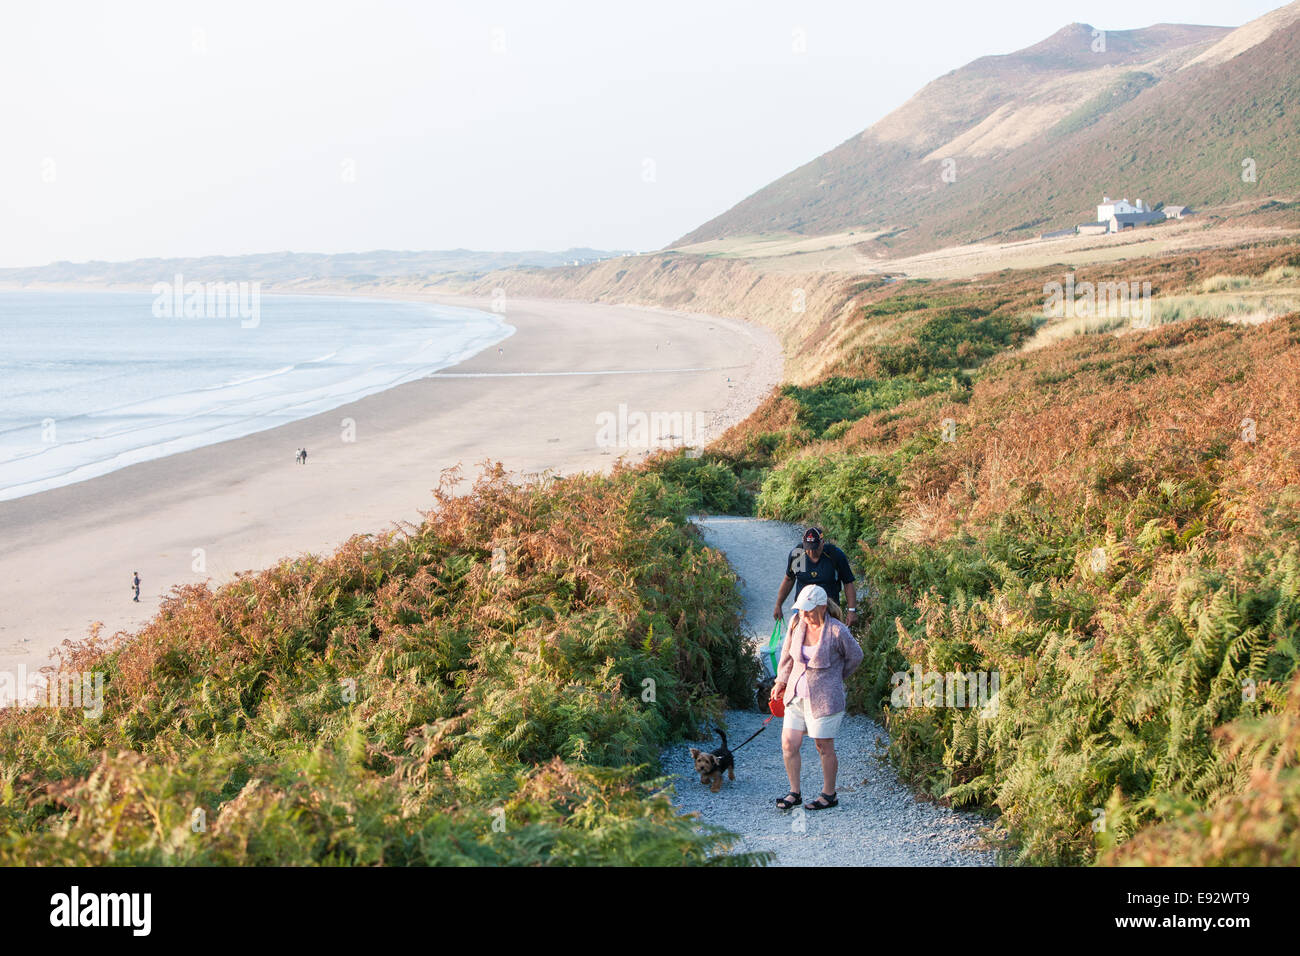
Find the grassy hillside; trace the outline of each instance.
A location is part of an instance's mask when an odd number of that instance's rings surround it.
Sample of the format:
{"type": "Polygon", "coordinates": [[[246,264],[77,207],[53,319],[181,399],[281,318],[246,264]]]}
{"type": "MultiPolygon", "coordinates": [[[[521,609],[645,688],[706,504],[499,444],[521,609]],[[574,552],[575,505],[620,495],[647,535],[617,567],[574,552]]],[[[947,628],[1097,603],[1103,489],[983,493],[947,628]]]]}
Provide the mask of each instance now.
{"type": "Polygon", "coordinates": [[[69,651],[66,670],[106,673],[104,713],[96,720],[75,709],[0,710],[0,864],[329,864],[611,864],[750,863],[753,857],[719,857],[728,837],[675,814],[654,779],[660,744],[719,715],[726,701],[752,700],[754,664],[740,638],[734,577],[720,555],[702,548],[682,516],[699,502],[653,474],[622,472],[611,478],[580,478],[519,488],[498,475],[485,476],[467,498],[441,498],[422,526],[380,539],[356,538],[330,557],[290,562],[219,588],[179,589],[136,639],[116,651],[89,643],[69,651]]]}
{"type": "Polygon", "coordinates": [[[1011,829],[1006,858],[1023,863],[1274,863],[1298,858],[1300,833],[1285,801],[1295,798],[1300,762],[1293,730],[1300,599],[1300,471],[1293,410],[1300,398],[1300,247],[1292,240],[1080,265],[1062,264],[992,273],[970,280],[907,280],[760,273],[744,262],[665,257],[520,279],[532,293],[681,303],[755,318],[781,331],[798,375],[698,461],[673,460],[673,479],[689,485],[696,468],[718,485],[717,465],[729,468],[766,516],[823,523],[851,553],[870,589],[865,665],[853,681],[852,703],[888,722],[896,766],[935,799],[998,811],[1011,829]],[[892,674],[918,667],[927,672],[998,671],[1002,683],[997,713],[983,720],[964,709],[892,706],[892,674]],[[1069,272],[1090,283],[1151,283],[1153,330],[1133,329],[1129,317],[1045,318],[1044,286],[1069,272]],[[790,286],[814,288],[805,314],[785,310],[790,286]]]}
{"type": "MultiPolygon", "coordinates": [[[[1257,327],[1190,315],[1146,332],[1075,335],[1029,352],[1017,348],[1039,332],[1042,276],[1008,273],[976,283],[910,283],[860,308],[860,344],[848,343],[822,382],[786,387],[713,449],[740,472],[764,475],[756,500],[760,515],[821,522],[851,554],[871,589],[866,662],[853,681],[851,700],[887,721],[893,761],[919,787],[944,801],[999,810],[1011,833],[1010,858],[1029,863],[1133,862],[1203,863],[1295,861],[1300,845],[1294,814],[1279,807],[1298,793],[1294,687],[1300,658],[1300,421],[1300,311],[1257,327]],[[914,669],[942,673],[998,672],[1001,688],[995,713],[940,706],[897,707],[891,675],[914,669]]],[[[1126,263],[1124,275],[1149,274],[1166,294],[1300,276],[1297,246],[1277,244],[1200,259],[1126,263]]]]}
{"type": "Polygon", "coordinates": [[[1217,28],[1164,25],[1141,31],[1107,31],[1105,52],[1094,52],[1094,29],[1075,23],[1034,47],[1003,57],[984,57],[931,83],[900,109],[866,131],[775,182],[678,241],[677,247],[728,236],[783,232],[825,234],[854,229],[887,233],[864,246],[864,251],[882,256],[980,240],[1026,238],[1091,219],[1103,194],[1202,207],[1253,200],[1294,199],[1300,178],[1300,69],[1300,4],[1293,3],[1267,23],[1266,39],[1228,59],[1205,56],[1236,36],[1217,28]],[[1254,162],[1254,180],[1243,180],[1242,160],[1254,162]]]}

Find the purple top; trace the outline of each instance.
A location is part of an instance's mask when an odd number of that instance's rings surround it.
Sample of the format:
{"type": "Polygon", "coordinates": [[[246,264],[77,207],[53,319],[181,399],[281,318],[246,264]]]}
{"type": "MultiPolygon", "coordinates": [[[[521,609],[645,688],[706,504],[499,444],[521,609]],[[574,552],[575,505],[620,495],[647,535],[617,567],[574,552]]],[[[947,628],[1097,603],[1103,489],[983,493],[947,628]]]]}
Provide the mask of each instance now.
{"type": "Polygon", "coordinates": [[[808,697],[808,689],[806,665],[810,657],[808,645],[802,643],[800,649],[802,661],[805,665],[805,670],[800,675],[795,685],[795,697],[806,700],[808,697]]]}

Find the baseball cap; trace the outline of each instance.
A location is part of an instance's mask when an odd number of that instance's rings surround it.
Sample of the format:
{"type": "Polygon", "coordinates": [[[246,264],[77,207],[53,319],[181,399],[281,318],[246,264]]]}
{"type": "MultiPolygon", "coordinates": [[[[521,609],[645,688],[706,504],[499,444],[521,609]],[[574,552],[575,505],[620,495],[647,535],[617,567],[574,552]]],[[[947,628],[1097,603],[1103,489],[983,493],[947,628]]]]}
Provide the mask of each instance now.
{"type": "Polygon", "coordinates": [[[795,610],[806,611],[818,606],[825,606],[828,601],[827,593],[823,588],[817,585],[807,585],[801,591],[794,605],[795,610]]]}
{"type": "Polygon", "coordinates": [[[805,544],[814,547],[819,546],[822,542],[822,530],[817,527],[810,527],[804,532],[803,540],[805,544]]]}

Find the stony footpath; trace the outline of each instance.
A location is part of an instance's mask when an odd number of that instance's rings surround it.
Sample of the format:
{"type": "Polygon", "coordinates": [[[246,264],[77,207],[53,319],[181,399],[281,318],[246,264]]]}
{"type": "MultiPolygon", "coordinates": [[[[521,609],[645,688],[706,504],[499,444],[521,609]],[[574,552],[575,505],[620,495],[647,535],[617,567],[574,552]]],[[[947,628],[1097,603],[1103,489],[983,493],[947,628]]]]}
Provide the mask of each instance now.
{"type": "MultiPolygon", "coordinates": [[[[664,752],[662,761],[665,772],[675,776],[675,805],[744,837],[742,850],[774,852],[776,865],[795,866],[987,866],[996,864],[995,854],[983,841],[987,823],[978,816],[918,800],[883,758],[888,736],[878,723],[859,714],[846,717],[837,740],[839,806],[825,811],[780,811],[774,804],[788,789],[780,748],[781,719],[773,718],[761,734],[737,753],[736,781],[725,780],[721,792],[713,795],[694,773],[688,749],[680,745],[664,752]]],[[[707,544],[725,553],[740,577],[747,629],[756,641],[765,642],[772,626],[771,609],[783,570],[783,558],[799,539],[799,528],[779,522],[741,517],[711,517],[697,520],[707,544]]],[[[754,710],[728,710],[725,729],[733,749],[762,726],[766,716],[754,710]]],[[[802,788],[805,801],[813,800],[821,788],[821,770],[814,744],[803,741],[802,788]]],[[[717,737],[696,745],[710,750],[717,745],[717,737]]]]}

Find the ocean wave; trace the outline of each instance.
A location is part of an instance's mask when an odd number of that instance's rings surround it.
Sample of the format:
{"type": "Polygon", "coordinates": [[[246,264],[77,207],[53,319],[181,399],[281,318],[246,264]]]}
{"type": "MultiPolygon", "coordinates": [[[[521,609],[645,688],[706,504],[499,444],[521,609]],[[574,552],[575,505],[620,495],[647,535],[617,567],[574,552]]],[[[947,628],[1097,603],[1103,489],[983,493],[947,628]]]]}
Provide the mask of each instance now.
{"type": "Polygon", "coordinates": [[[209,391],[225,389],[271,378],[288,373],[299,367],[298,365],[288,365],[273,371],[252,375],[216,385],[206,386],[196,391],[209,391]]]}
{"type": "MultiPolygon", "coordinates": [[[[106,474],[127,466],[269,429],[326,411],[451,366],[513,334],[514,329],[494,314],[419,304],[349,299],[349,311],[328,310],[325,318],[314,317],[310,298],[269,296],[263,298],[263,313],[284,309],[297,324],[286,321],[275,339],[276,322],[262,322],[274,331],[262,339],[279,360],[271,370],[265,369],[267,355],[252,353],[242,357],[247,364],[263,364],[263,369],[177,390],[176,362],[159,364],[145,359],[138,376],[128,376],[138,392],[156,382],[157,391],[114,403],[101,400],[126,390],[120,384],[106,385],[101,362],[97,379],[70,377],[60,392],[67,402],[53,414],[0,429],[0,500],[7,500],[106,474]],[[55,421],[58,441],[42,442],[42,418],[55,421]],[[318,355],[300,358],[286,354],[310,341],[318,355]],[[334,347],[321,351],[321,338],[347,338],[334,347]],[[429,329],[431,314],[440,327],[429,329]]],[[[169,347],[191,347],[195,379],[212,360],[198,336],[194,340],[172,339],[169,347]]],[[[118,339],[110,343],[127,367],[136,357],[118,339]]],[[[227,369],[239,357],[222,356],[227,369]]],[[[31,370],[37,363],[20,361],[16,365],[31,370]]],[[[0,402],[10,403],[0,382],[0,402]]],[[[139,348],[150,347],[146,337],[139,348]]]]}

